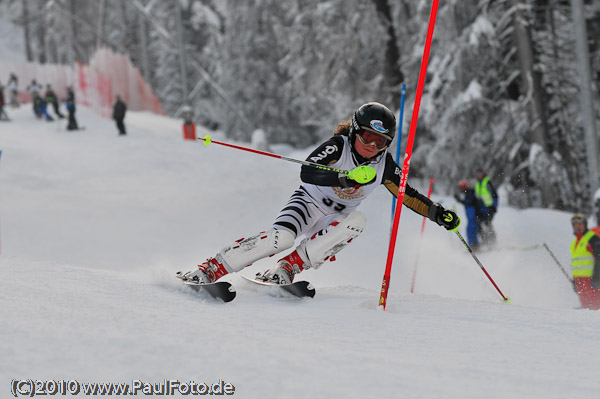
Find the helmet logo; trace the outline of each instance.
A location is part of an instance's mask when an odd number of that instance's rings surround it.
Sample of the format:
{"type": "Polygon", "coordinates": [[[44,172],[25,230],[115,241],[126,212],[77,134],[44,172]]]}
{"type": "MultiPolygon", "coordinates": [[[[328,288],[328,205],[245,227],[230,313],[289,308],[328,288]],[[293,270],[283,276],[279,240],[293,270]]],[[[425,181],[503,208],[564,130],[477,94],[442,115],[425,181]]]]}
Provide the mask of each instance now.
{"type": "Polygon", "coordinates": [[[379,120],[371,120],[370,123],[371,126],[375,131],[383,133],[388,133],[388,129],[387,129],[383,126],[383,122],[379,120]]]}

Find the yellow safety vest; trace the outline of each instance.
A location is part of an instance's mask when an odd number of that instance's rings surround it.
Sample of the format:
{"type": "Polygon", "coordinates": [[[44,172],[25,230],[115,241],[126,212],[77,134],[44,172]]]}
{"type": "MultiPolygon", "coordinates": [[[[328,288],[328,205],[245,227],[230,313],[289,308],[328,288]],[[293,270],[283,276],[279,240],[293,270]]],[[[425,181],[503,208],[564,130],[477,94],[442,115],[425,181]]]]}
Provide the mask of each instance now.
{"type": "Polygon", "coordinates": [[[592,253],[587,249],[588,241],[596,234],[591,231],[587,231],[577,243],[577,238],[574,239],[570,247],[572,259],[571,268],[573,277],[592,277],[594,268],[594,258],[592,253]]]}
{"type": "Polygon", "coordinates": [[[491,193],[488,188],[488,183],[490,178],[486,176],[481,182],[479,181],[476,182],[475,189],[476,196],[482,200],[484,206],[489,207],[493,205],[494,203],[493,197],[491,193]]]}

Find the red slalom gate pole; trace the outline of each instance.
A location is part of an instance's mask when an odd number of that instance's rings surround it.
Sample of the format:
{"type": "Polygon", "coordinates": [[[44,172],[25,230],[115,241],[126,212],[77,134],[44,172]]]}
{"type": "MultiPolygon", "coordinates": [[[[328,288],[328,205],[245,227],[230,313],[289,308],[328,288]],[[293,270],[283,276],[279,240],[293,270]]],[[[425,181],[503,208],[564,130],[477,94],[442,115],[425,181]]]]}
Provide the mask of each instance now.
{"type": "Polygon", "coordinates": [[[385,271],[383,279],[379,304],[385,312],[387,301],[387,297],[389,289],[391,270],[396,243],[398,226],[402,208],[406,187],[412,152],[416,130],[421,99],[426,75],[427,67],[438,7],[439,0],[433,0],[428,27],[425,46],[421,65],[413,110],[408,138],[397,198],[397,202],[392,230],[385,271]]]}
{"type": "MultiPolygon", "coordinates": [[[[427,218],[423,217],[422,225],[417,250],[417,254],[413,271],[411,286],[411,293],[414,293],[414,288],[416,279],[416,275],[418,266],[420,250],[425,225],[427,218]]],[[[430,198],[432,190],[432,188],[434,180],[432,177],[430,180],[430,184],[427,197],[430,198]]]]}

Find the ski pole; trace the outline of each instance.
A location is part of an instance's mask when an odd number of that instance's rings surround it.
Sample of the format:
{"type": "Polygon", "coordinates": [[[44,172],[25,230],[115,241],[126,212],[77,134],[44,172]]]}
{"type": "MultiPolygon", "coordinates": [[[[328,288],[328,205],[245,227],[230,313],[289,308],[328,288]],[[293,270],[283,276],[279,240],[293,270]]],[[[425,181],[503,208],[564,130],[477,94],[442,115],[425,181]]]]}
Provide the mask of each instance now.
{"type": "Polygon", "coordinates": [[[543,245],[546,250],[555,262],[558,267],[566,278],[570,281],[572,281],[564,269],[564,268],[555,255],[550,249],[546,243],[543,243],[543,245]]]}
{"type": "Polygon", "coordinates": [[[473,252],[471,248],[468,244],[464,239],[458,230],[455,231],[455,232],[461,241],[468,250],[478,265],[502,297],[505,302],[510,303],[510,298],[505,296],[491,277],[482,264],[473,252]]]}
{"type": "MultiPolygon", "coordinates": [[[[422,239],[426,221],[428,217],[423,217],[423,218],[420,237],[419,238],[417,250],[417,254],[413,271],[413,273],[411,285],[411,293],[414,293],[414,288],[416,279],[416,275],[419,261],[419,257],[422,239]]],[[[430,184],[427,197],[430,198],[434,179],[432,177],[430,180],[430,184]]]]}
{"type": "Polygon", "coordinates": [[[558,259],[546,243],[542,243],[544,247],[553,259],[558,267],[566,278],[571,283],[571,287],[575,294],[579,295],[576,285],[575,281],[571,279],[558,259]]]}
{"type": "Polygon", "coordinates": [[[267,152],[245,147],[217,141],[211,139],[210,135],[205,135],[207,136],[198,138],[198,140],[202,140],[206,146],[210,145],[212,143],[218,144],[224,146],[246,151],[275,158],[308,166],[323,170],[339,173],[343,174],[359,182],[361,182],[356,178],[361,178],[366,180],[365,182],[372,180],[375,176],[375,169],[369,166],[360,166],[356,168],[357,170],[355,175],[351,177],[351,171],[350,171],[328,167],[314,162],[299,160],[267,152]],[[365,175],[369,177],[362,176],[358,176],[358,173],[365,175]]]}

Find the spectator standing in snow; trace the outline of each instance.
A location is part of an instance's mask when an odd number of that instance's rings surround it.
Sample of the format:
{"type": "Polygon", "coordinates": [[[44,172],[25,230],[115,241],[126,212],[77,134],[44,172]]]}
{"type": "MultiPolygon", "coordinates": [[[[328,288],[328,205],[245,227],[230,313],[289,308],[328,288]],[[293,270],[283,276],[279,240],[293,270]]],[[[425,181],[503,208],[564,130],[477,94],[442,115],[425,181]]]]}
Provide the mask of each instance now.
{"type": "Polygon", "coordinates": [[[48,114],[47,109],[46,103],[40,95],[38,91],[32,91],[32,99],[33,109],[35,116],[39,119],[45,118],[47,122],[48,121],[53,121],[53,118],[48,114]]]}
{"type": "Polygon", "coordinates": [[[76,108],[75,99],[75,95],[72,87],[69,86],[67,89],[67,96],[65,100],[65,105],[68,112],[68,121],[67,130],[79,130],[78,124],[75,117],[76,108]]]}
{"type": "Polygon", "coordinates": [[[498,201],[498,197],[496,189],[489,177],[485,175],[482,169],[478,169],[476,172],[477,178],[475,189],[475,195],[480,200],[481,209],[480,207],[479,223],[481,242],[484,245],[493,245],[496,240],[496,234],[492,225],[492,221],[497,211],[498,201]]]}
{"type": "Polygon", "coordinates": [[[47,86],[45,96],[45,102],[46,100],[47,107],[51,105],[52,105],[55,113],[60,119],[64,118],[64,115],[60,112],[59,107],[59,103],[57,97],[50,84],[47,84],[47,86]]]}
{"type": "Polygon", "coordinates": [[[17,76],[13,73],[11,73],[10,76],[8,84],[8,88],[10,92],[10,100],[11,106],[15,108],[19,106],[18,99],[18,80],[17,76]]]}
{"type": "Polygon", "coordinates": [[[571,257],[572,259],[571,265],[574,287],[580,299],[581,304],[583,308],[596,310],[600,309],[600,237],[593,231],[588,230],[586,218],[580,214],[576,214],[570,219],[575,237],[570,246],[571,257]]]}
{"type": "Polygon", "coordinates": [[[39,119],[41,119],[43,114],[42,111],[42,100],[37,92],[34,92],[31,94],[32,98],[32,104],[34,115],[39,119]]]}
{"type": "Polygon", "coordinates": [[[184,140],[196,140],[195,125],[192,120],[192,112],[190,106],[185,106],[183,110],[184,119],[183,130],[184,140]]]}
{"type": "Polygon", "coordinates": [[[0,82],[0,120],[8,121],[9,117],[8,116],[4,110],[5,102],[4,87],[0,82]]]}
{"type": "MultiPolygon", "coordinates": [[[[200,283],[214,282],[228,273],[239,272],[256,261],[292,248],[297,237],[304,236],[303,240],[291,253],[280,259],[274,267],[262,274],[262,279],[279,284],[291,283],[295,275],[309,268],[318,268],[327,261],[335,261],[335,255],[362,233],[367,224],[364,214],[356,210],[363,200],[379,186],[384,185],[392,195],[397,196],[400,184],[400,169],[387,149],[395,137],[396,121],[394,114],[381,103],[372,102],[363,105],[354,112],[352,119],[340,122],[335,130],[334,135],[318,147],[306,159],[328,167],[350,171],[348,175],[309,166],[302,166],[300,176],[303,183],[292,195],[269,229],[250,237],[238,240],[220,251],[190,272],[177,274],[184,280],[200,283]]],[[[460,220],[454,211],[445,209],[407,184],[405,194],[404,205],[451,231],[458,229],[460,220]]]]}
{"type": "Polygon", "coordinates": [[[477,250],[479,246],[479,240],[478,236],[479,232],[479,226],[480,200],[476,197],[474,188],[470,186],[468,181],[464,180],[459,182],[458,186],[460,194],[454,196],[456,200],[464,205],[467,218],[467,241],[472,250],[477,250]]]}
{"type": "Polygon", "coordinates": [[[27,91],[30,95],[33,101],[34,94],[38,94],[39,96],[41,88],[35,79],[33,79],[30,84],[27,88],[27,91]]]}
{"type": "Polygon", "coordinates": [[[116,122],[119,131],[119,135],[126,135],[126,132],[124,124],[124,120],[127,108],[125,103],[121,99],[121,97],[117,95],[116,97],[116,101],[113,107],[113,118],[116,122]]]}

